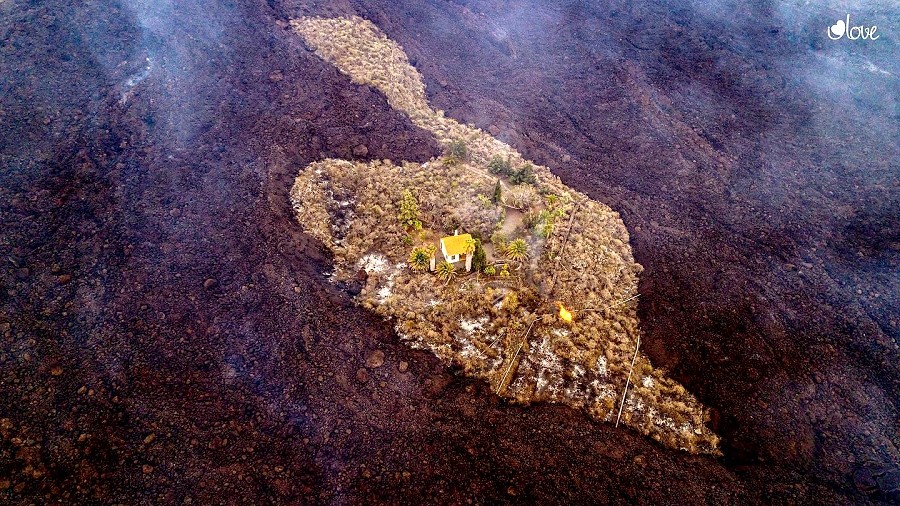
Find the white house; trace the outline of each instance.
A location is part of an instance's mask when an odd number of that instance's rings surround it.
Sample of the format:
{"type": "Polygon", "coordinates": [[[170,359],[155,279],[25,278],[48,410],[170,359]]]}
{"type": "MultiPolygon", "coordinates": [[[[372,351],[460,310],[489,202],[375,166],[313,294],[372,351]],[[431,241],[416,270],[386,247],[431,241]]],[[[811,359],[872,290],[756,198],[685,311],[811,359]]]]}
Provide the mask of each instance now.
{"type": "Polygon", "coordinates": [[[466,271],[470,271],[472,264],[472,254],[466,251],[471,247],[473,239],[470,234],[458,234],[457,230],[453,236],[448,236],[440,239],[441,250],[445,260],[450,263],[456,263],[460,261],[462,257],[465,257],[465,263],[466,271]]]}

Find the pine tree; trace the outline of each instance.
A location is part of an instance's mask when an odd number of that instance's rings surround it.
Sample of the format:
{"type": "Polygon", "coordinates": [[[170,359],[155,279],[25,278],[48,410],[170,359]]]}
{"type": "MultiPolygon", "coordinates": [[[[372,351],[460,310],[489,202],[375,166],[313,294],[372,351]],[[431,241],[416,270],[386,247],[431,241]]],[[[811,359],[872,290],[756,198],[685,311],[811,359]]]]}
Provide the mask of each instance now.
{"type": "Polygon", "coordinates": [[[492,201],[495,205],[499,205],[502,201],[502,188],[500,179],[498,178],[495,185],[493,192],[492,201]]]}
{"type": "Polygon", "coordinates": [[[483,248],[480,240],[476,239],[475,242],[474,249],[472,253],[472,268],[475,272],[479,272],[483,270],[487,262],[486,253],[483,248]]]}

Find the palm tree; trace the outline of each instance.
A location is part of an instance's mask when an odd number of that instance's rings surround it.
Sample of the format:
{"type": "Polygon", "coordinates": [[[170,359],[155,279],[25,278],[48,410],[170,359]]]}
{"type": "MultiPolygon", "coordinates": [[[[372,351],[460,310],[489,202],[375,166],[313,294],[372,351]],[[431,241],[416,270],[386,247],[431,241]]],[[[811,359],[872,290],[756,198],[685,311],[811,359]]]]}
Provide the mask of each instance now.
{"type": "Polygon", "coordinates": [[[441,263],[437,265],[436,272],[438,278],[447,283],[454,277],[455,273],[455,267],[450,263],[446,261],[442,261],[441,263]]]}
{"type": "Polygon", "coordinates": [[[510,260],[518,262],[523,261],[529,257],[527,246],[523,239],[519,238],[509,243],[506,249],[506,255],[510,260]]]}
{"type": "Polygon", "coordinates": [[[434,246],[425,247],[417,246],[412,250],[408,259],[408,263],[411,269],[415,271],[423,271],[429,268],[431,259],[434,254],[434,246]]]}

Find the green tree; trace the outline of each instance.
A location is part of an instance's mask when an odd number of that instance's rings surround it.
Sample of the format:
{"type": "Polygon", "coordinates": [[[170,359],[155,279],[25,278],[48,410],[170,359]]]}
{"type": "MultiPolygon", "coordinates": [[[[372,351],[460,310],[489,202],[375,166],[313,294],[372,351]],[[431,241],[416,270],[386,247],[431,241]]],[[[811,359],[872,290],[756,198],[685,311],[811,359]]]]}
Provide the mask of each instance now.
{"type": "Polygon", "coordinates": [[[400,204],[400,210],[398,218],[403,226],[412,228],[416,230],[420,230],[423,227],[419,217],[418,203],[415,197],[409,189],[404,191],[403,198],[400,204]]]}
{"type": "Polygon", "coordinates": [[[443,261],[437,265],[436,270],[436,274],[438,278],[447,283],[455,276],[455,269],[454,265],[446,261],[443,261]]]}
{"type": "Polygon", "coordinates": [[[474,243],[474,248],[472,254],[472,268],[475,272],[479,272],[483,270],[487,262],[486,252],[484,250],[481,240],[475,238],[474,243]]]}
{"type": "Polygon", "coordinates": [[[468,150],[465,141],[459,139],[449,142],[447,150],[449,158],[456,162],[466,161],[468,158],[468,150]]]}
{"type": "Polygon", "coordinates": [[[523,239],[519,238],[512,241],[507,245],[506,251],[506,255],[510,260],[520,262],[528,258],[528,251],[526,243],[523,239]]]}
{"type": "Polygon", "coordinates": [[[433,245],[429,246],[418,246],[412,249],[408,259],[408,263],[411,269],[418,271],[422,271],[427,270],[430,266],[430,262],[434,255],[435,251],[435,247],[433,245]]]}
{"type": "Polygon", "coordinates": [[[498,178],[495,185],[493,192],[492,198],[492,202],[497,205],[502,204],[502,188],[500,179],[498,178]]]}
{"type": "Polygon", "coordinates": [[[503,176],[508,176],[512,174],[511,164],[510,164],[509,160],[505,160],[501,157],[499,155],[495,155],[491,160],[488,165],[488,169],[491,174],[503,176]]]}
{"type": "Polygon", "coordinates": [[[521,169],[515,172],[511,175],[510,180],[513,184],[534,184],[538,181],[534,173],[533,167],[530,163],[526,163],[521,169]]]}

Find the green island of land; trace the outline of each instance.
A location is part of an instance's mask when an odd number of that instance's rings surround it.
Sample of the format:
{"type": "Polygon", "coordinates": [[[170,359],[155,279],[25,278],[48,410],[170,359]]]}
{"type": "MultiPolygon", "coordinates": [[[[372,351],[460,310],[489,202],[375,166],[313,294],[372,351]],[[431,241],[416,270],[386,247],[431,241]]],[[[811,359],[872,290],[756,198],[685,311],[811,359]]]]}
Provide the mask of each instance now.
{"type": "Polygon", "coordinates": [[[365,279],[356,299],[364,307],[393,321],[398,335],[412,347],[426,349],[470,375],[486,380],[497,394],[521,403],[556,402],[583,409],[598,420],[623,423],[666,445],[695,453],[718,454],[718,437],[706,427],[707,411],[684,387],[653,366],[639,350],[640,334],[637,315],[639,266],[632,257],[627,229],[616,211],[563,184],[549,169],[524,159],[516,150],[479,129],[458,122],[429,107],[422,77],[409,62],[402,48],[366,19],[354,18],[300,18],[291,25],[313,51],[356,81],[382,91],[391,106],[408,115],[414,124],[431,132],[445,148],[445,155],[424,163],[374,161],[366,163],[334,159],[318,160],[301,170],[289,195],[301,228],[333,252],[335,282],[365,279]]]}

